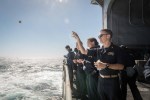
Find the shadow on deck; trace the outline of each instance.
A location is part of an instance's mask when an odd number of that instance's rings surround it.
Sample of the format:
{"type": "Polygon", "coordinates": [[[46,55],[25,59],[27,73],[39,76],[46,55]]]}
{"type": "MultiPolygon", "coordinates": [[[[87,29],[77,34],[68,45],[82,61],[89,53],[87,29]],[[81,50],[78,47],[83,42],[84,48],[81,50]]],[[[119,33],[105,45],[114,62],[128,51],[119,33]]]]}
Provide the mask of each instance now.
{"type": "MultiPolygon", "coordinates": [[[[136,82],[138,88],[143,99],[144,100],[150,100],[150,84],[140,83],[142,82],[136,82]]],[[[131,92],[129,87],[128,86],[127,95],[127,100],[134,100],[131,92]]]]}

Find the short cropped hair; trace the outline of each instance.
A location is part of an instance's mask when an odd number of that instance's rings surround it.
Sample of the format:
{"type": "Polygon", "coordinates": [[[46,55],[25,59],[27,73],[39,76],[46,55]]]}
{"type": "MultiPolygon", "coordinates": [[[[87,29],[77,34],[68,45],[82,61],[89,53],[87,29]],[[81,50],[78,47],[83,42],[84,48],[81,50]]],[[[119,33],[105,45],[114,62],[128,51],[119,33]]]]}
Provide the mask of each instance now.
{"type": "Polygon", "coordinates": [[[68,45],[67,44],[65,48],[67,49],[70,49],[70,46],[68,45]]]}
{"type": "Polygon", "coordinates": [[[99,44],[96,39],[97,38],[88,38],[88,41],[96,43],[95,44],[95,45],[99,45],[99,44]]]}
{"type": "Polygon", "coordinates": [[[100,31],[103,31],[110,35],[112,39],[113,34],[111,30],[107,29],[103,29],[100,31]]]}

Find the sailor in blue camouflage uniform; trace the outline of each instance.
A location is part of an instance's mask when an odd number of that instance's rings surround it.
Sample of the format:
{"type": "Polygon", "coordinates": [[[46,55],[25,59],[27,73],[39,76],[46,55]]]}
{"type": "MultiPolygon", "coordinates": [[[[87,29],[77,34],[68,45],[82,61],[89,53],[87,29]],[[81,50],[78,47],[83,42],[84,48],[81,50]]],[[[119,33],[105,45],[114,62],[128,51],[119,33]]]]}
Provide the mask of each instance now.
{"type": "MultiPolygon", "coordinates": [[[[77,71],[76,72],[77,76],[76,74],[77,78],[76,81],[77,79],[77,85],[76,83],[77,87],[77,91],[79,92],[79,96],[81,99],[82,100],[87,100],[86,93],[87,95],[86,88],[86,82],[85,78],[86,80],[86,75],[83,69],[83,61],[85,57],[85,55],[81,54],[82,53],[78,50],[78,52],[77,52],[75,57],[74,62],[76,62],[77,71]]],[[[77,48],[78,49],[78,45],[76,46],[77,48]]]]}
{"type": "Polygon", "coordinates": [[[144,67],[144,74],[146,81],[150,83],[150,57],[144,67]]]}
{"type": "Polygon", "coordinates": [[[73,66],[74,68],[73,60],[75,55],[70,46],[68,45],[65,47],[68,52],[68,54],[63,57],[67,58],[67,64],[69,72],[69,76],[71,87],[72,90],[73,88],[73,66]]]}
{"type": "MultiPolygon", "coordinates": [[[[98,97],[97,89],[98,81],[98,71],[94,65],[94,61],[95,62],[97,58],[96,58],[97,56],[96,55],[92,56],[86,55],[84,62],[85,69],[84,70],[86,74],[86,83],[87,87],[88,99],[91,100],[100,100],[98,97]]],[[[99,49],[100,45],[99,47],[97,40],[94,38],[90,38],[87,40],[87,44],[90,50],[95,50],[99,49]]]]}

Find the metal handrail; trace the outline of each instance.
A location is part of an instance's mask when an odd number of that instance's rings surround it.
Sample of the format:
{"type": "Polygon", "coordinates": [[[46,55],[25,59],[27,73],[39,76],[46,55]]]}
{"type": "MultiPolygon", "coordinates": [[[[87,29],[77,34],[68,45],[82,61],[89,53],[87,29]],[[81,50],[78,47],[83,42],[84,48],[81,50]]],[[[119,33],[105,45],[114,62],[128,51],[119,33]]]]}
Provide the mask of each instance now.
{"type": "Polygon", "coordinates": [[[72,95],[71,91],[72,93],[71,88],[69,76],[69,72],[68,67],[66,64],[65,60],[64,59],[63,70],[63,100],[72,100],[72,95]]]}

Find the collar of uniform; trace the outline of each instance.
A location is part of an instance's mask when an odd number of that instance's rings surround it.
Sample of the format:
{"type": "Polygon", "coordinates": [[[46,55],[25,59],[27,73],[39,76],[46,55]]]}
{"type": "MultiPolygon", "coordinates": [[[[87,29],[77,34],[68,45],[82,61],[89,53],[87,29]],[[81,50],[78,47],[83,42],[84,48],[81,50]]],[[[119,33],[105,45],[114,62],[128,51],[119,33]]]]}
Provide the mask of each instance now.
{"type": "Polygon", "coordinates": [[[103,49],[107,49],[115,47],[114,46],[114,44],[112,42],[111,45],[109,47],[105,48],[104,47],[103,45],[102,48],[103,49]]]}
{"type": "Polygon", "coordinates": [[[102,47],[102,52],[105,53],[111,49],[114,48],[114,44],[112,42],[111,45],[109,47],[105,48],[104,47],[103,45],[102,47]]]}

